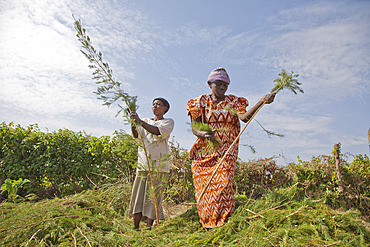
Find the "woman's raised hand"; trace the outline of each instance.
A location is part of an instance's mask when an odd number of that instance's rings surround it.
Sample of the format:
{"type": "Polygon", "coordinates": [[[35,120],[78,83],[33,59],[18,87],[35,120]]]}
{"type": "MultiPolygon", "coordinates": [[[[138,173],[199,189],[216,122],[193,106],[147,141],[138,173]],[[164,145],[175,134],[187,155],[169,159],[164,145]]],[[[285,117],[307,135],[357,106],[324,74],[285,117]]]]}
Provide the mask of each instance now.
{"type": "Polygon", "coordinates": [[[269,104],[273,102],[275,97],[276,93],[270,93],[272,94],[268,94],[264,96],[263,96],[262,100],[265,104],[269,104]]]}
{"type": "Polygon", "coordinates": [[[141,119],[140,119],[138,114],[135,112],[131,112],[130,117],[131,119],[138,123],[142,122],[141,121],[141,119]]]}

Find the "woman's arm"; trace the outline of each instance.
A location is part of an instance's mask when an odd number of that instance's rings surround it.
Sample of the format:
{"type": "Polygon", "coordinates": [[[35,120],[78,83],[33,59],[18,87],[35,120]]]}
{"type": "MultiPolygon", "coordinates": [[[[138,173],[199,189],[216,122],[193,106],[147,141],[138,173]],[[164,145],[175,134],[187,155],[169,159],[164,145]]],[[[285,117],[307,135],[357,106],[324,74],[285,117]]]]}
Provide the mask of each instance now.
{"type": "MultiPolygon", "coordinates": [[[[161,134],[158,127],[151,125],[140,119],[137,113],[136,112],[132,112],[134,113],[131,113],[131,119],[133,119],[136,123],[140,125],[149,132],[155,135],[159,135],[161,134]]],[[[131,123],[131,126],[132,132],[135,138],[139,137],[136,129],[131,123]]]]}
{"type": "Polygon", "coordinates": [[[264,96],[257,102],[258,103],[246,112],[244,113],[238,113],[238,116],[240,120],[244,122],[248,122],[249,120],[254,114],[261,105],[265,104],[269,104],[273,102],[276,94],[275,93],[271,93],[264,96]]]}
{"type": "Polygon", "coordinates": [[[131,130],[134,137],[134,138],[138,138],[138,133],[136,127],[132,122],[131,124],[131,130]]]}

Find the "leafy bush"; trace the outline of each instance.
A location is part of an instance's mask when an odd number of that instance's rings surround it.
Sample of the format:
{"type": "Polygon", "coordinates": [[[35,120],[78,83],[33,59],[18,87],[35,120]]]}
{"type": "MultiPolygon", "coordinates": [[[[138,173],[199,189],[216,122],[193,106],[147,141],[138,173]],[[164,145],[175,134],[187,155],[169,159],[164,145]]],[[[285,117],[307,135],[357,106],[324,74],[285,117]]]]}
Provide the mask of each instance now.
{"type": "Polygon", "coordinates": [[[194,192],[194,188],[192,176],[191,166],[191,162],[188,157],[189,153],[185,149],[180,148],[179,144],[174,141],[170,142],[171,160],[171,168],[170,177],[165,190],[165,200],[171,202],[176,203],[180,203],[186,201],[195,201],[194,192]]]}
{"type": "Polygon", "coordinates": [[[345,210],[352,209],[358,209],[367,219],[370,215],[370,162],[368,156],[359,154],[355,156],[351,164],[342,158],[340,160],[341,168],[341,174],[345,189],[343,193],[339,191],[339,182],[337,176],[334,158],[330,156],[325,156],[313,157],[310,162],[306,162],[299,160],[298,164],[290,164],[287,168],[292,177],[292,182],[297,182],[304,190],[305,196],[318,199],[323,198],[327,205],[337,209],[341,208],[345,210]]]}
{"type": "Polygon", "coordinates": [[[355,156],[351,164],[350,165],[345,167],[344,172],[344,176],[348,182],[348,189],[349,189],[358,194],[365,195],[363,196],[370,197],[370,160],[368,156],[366,155],[367,154],[363,155],[360,154],[355,156]]]}
{"type": "Polygon", "coordinates": [[[21,178],[17,180],[12,180],[8,178],[7,178],[1,186],[0,188],[1,194],[6,193],[7,193],[8,199],[11,202],[15,203],[19,201],[20,201],[19,196],[18,194],[17,196],[18,189],[22,188],[24,184],[30,182],[28,179],[23,179],[21,178]]]}
{"type": "Polygon", "coordinates": [[[268,190],[286,185],[291,179],[286,170],[285,167],[279,167],[276,163],[272,156],[271,158],[261,158],[257,160],[253,160],[248,162],[237,161],[235,169],[234,186],[235,193],[250,196],[256,199],[260,197],[268,190]]]}
{"type": "Polygon", "coordinates": [[[322,193],[328,190],[333,191],[337,185],[336,177],[335,162],[332,157],[323,155],[318,157],[312,157],[310,161],[302,161],[298,156],[298,164],[290,163],[287,168],[288,172],[292,178],[292,182],[295,183],[299,182],[303,186],[305,187],[305,196],[320,197],[322,193]]]}
{"type": "Polygon", "coordinates": [[[0,128],[0,182],[2,183],[6,178],[15,179],[23,178],[31,180],[29,184],[25,184],[23,193],[33,193],[42,198],[66,195],[84,190],[103,183],[109,178],[116,178],[123,175],[127,176],[133,169],[129,165],[134,165],[136,158],[136,145],[127,134],[116,132],[112,140],[107,136],[103,136],[99,138],[83,134],[82,132],[75,132],[65,129],[50,133],[42,133],[36,124],[24,128],[19,125],[1,123],[0,128]],[[124,174],[118,171],[124,170],[124,174]]]}
{"type": "Polygon", "coordinates": [[[334,157],[323,155],[317,157],[312,157],[310,161],[304,161],[299,159],[297,164],[291,163],[287,166],[279,167],[272,158],[259,159],[246,162],[237,161],[235,172],[234,187],[236,194],[244,195],[253,199],[257,199],[275,188],[283,188],[289,186],[296,185],[301,188],[300,192],[305,198],[319,199],[323,199],[326,204],[336,209],[358,209],[367,220],[370,216],[370,163],[368,155],[356,155],[350,165],[343,156],[340,158],[342,178],[345,186],[345,193],[340,193],[334,157]]]}

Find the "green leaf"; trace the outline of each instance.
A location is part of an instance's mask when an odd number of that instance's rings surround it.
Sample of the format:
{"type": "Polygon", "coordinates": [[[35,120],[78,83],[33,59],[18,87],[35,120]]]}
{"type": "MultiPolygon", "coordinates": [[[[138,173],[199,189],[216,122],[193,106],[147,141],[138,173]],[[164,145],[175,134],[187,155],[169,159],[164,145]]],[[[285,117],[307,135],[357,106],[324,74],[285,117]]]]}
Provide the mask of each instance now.
{"type": "Polygon", "coordinates": [[[294,74],[294,73],[292,70],[289,75],[283,68],[282,71],[279,75],[282,78],[277,78],[273,81],[276,82],[276,83],[274,87],[271,91],[271,92],[275,93],[283,89],[287,89],[291,91],[295,94],[297,94],[297,91],[303,93],[304,93],[303,89],[300,87],[301,83],[296,79],[299,75],[298,74],[294,74]]]}

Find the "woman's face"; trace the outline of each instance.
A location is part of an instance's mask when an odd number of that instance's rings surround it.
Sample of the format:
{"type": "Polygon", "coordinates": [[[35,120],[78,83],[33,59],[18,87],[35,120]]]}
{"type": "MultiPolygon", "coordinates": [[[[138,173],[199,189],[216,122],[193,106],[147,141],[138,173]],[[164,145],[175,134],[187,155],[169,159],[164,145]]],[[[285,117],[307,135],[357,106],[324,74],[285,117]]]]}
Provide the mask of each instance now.
{"type": "Polygon", "coordinates": [[[228,84],[226,82],[217,80],[217,81],[210,83],[209,84],[210,87],[212,91],[212,94],[216,96],[217,97],[223,97],[225,94],[228,88],[228,84]]]}
{"type": "Polygon", "coordinates": [[[161,100],[155,100],[154,102],[153,100],[152,106],[152,110],[154,115],[156,116],[160,115],[164,115],[164,114],[167,109],[167,108],[161,100]]]}

